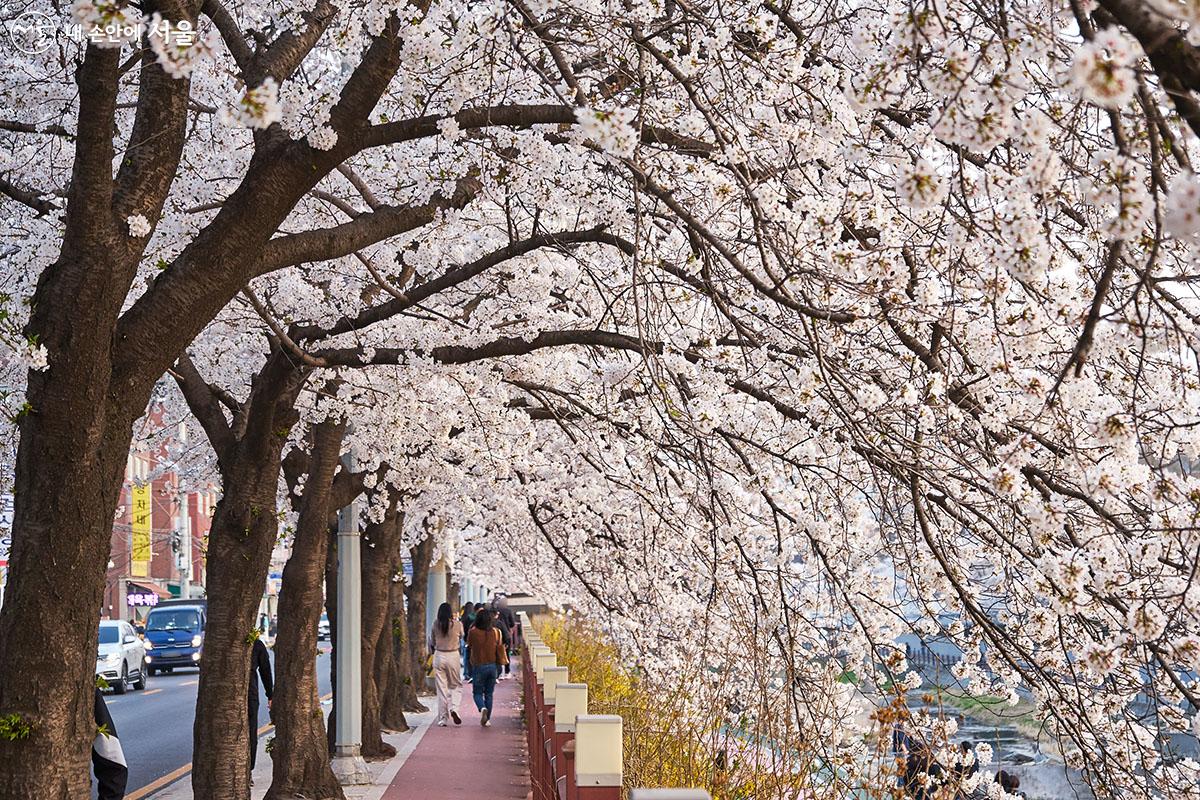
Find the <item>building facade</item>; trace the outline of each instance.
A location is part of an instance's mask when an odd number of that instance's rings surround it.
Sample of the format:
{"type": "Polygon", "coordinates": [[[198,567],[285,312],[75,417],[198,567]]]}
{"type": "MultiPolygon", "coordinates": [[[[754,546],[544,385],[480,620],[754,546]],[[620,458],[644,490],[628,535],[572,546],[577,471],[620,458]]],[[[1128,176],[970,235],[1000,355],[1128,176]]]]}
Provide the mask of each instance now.
{"type": "Polygon", "coordinates": [[[206,576],[205,546],[218,493],[213,486],[199,491],[182,492],[177,472],[161,469],[167,462],[165,444],[159,452],[134,451],[128,456],[125,479],[111,537],[111,550],[101,617],[139,622],[159,601],[181,597],[204,597],[206,576]]]}

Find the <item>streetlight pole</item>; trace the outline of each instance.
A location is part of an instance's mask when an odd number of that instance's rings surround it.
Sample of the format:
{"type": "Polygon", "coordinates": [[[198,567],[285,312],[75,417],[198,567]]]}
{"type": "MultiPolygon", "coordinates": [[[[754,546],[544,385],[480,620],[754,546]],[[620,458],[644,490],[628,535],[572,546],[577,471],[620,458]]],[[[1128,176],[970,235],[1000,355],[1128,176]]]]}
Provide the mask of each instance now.
{"type": "MultiPolygon", "coordinates": [[[[335,744],[332,770],[342,785],[363,785],[372,783],[371,774],[361,754],[362,685],[361,662],[361,556],[357,501],[353,500],[339,512],[337,539],[337,633],[336,648],[337,668],[335,702],[335,744]]],[[[342,468],[348,472],[354,469],[354,457],[352,449],[342,457],[342,468]]]]}
{"type": "Polygon", "coordinates": [[[179,534],[179,552],[177,556],[177,565],[180,575],[180,598],[189,600],[191,591],[190,584],[192,564],[191,525],[188,493],[182,488],[182,483],[178,483],[177,501],[179,508],[177,527],[179,534]]]}
{"type": "MultiPolygon", "coordinates": [[[[177,529],[179,536],[179,552],[177,556],[177,567],[180,573],[180,598],[190,599],[190,590],[192,563],[191,526],[188,494],[183,487],[181,469],[176,466],[176,481],[177,499],[179,511],[177,529]]],[[[181,454],[187,445],[187,426],[180,422],[178,429],[178,444],[181,454]]]]}

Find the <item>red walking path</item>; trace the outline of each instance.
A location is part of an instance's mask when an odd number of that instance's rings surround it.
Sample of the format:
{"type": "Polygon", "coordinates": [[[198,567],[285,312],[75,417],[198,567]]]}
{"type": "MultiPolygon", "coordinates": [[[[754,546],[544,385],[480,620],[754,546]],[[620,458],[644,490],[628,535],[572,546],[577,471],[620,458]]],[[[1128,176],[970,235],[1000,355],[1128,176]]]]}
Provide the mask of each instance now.
{"type": "MultiPolygon", "coordinates": [[[[472,698],[470,683],[464,683],[462,701],[458,710],[463,722],[462,726],[431,727],[405,762],[384,794],[382,800],[473,800],[480,797],[489,800],[527,800],[531,795],[527,756],[523,729],[519,671],[515,662],[512,676],[496,684],[491,727],[483,728],[472,698]]],[[[425,703],[436,706],[436,698],[426,698],[425,703]]]]}

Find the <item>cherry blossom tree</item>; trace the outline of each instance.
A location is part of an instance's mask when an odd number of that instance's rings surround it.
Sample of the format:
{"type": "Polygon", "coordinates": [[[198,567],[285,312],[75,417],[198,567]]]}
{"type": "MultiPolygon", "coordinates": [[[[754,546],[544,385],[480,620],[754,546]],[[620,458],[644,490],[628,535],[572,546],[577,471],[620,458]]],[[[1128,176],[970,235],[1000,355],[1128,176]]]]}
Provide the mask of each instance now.
{"type": "MultiPolygon", "coordinates": [[[[963,651],[955,677],[973,693],[1032,698],[1048,731],[1101,795],[1194,797],[1197,764],[1165,756],[1165,736],[1198,725],[1197,440],[1194,263],[1200,190],[1191,165],[1200,116],[1194,8],[1169,2],[922,4],[503,2],[291,7],[209,3],[141,8],[77,2],[80,22],[189,21],[200,34],[189,46],[153,33],[85,48],[65,35],[6,79],[5,170],[7,269],[15,277],[4,324],[8,402],[20,435],[12,576],[0,622],[0,714],[19,713],[35,724],[27,742],[0,742],[0,793],[61,799],[81,795],[86,780],[86,681],[111,519],[132,427],[155,385],[204,331],[202,372],[233,370],[235,399],[207,404],[233,430],[238,409],[270,397],[224,458],[226,532],[250,529],[254,557],[211,548],[210,563],[227,569],[226,668],[236,673],[244,598],[262,583],[285,443],[304,434],[302,391],[318,370],[409,420],[403,430],[379,428],[410,544],[426,526],[479,578],[518,580],[557,603],[594,608],[627,654],[653,672],[704,656],[669,623],[696,614],[731,641],[730,663],[770,656],[795,729],[852,786],[869,756],[861,711],[888,687],[920,685],[896,637],[943,638],[963,651]],[[62,599],[53,638],[40,611],[49,596],[62,599]],[[845,670],[864,677],[860,693],[834,688],[845,670]]],[[[748,709],[762,687],[733,671],[728,686],[748,709]]],[[[211,796],[245,796],[231,767],[211,796]]]]}

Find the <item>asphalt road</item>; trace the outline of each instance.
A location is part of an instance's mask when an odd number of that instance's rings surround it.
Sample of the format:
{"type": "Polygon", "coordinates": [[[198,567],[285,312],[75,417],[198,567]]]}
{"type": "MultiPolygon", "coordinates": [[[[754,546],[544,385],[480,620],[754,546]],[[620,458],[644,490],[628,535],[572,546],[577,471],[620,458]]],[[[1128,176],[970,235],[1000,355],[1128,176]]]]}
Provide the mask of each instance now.
{"type": "MultiPolygon", "coordinates": [[[[192,759],[192,738],[199,670],[187,669],[148,678],[146,691],[131,690],[121,697],[108,692],[105,699],[116,726],[129,769],[128,794],[136,796],[139,789],[189,764],[192,759]]],[[[317,665],[319,691],[322,696],[330,692],[328,642],[321,642],[317,665]]],[[[265,697],[260,697],[260,727],[270,722],[265,697]]]]}

